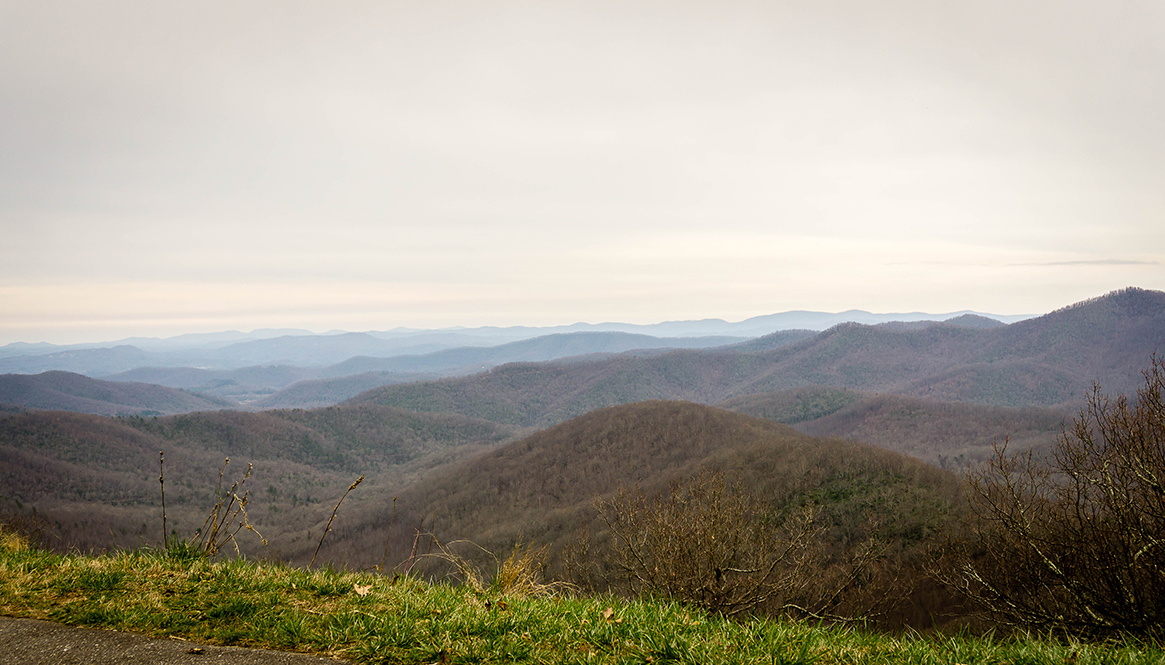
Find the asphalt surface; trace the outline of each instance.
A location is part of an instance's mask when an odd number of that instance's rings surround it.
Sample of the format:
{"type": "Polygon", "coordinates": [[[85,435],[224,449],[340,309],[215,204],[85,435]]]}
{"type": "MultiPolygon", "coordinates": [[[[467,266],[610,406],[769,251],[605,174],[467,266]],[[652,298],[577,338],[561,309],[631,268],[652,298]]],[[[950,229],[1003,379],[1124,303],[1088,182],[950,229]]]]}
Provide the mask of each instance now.
{"type": "Polygon", "coordinates": [[[0,665],[197,665],[201,663],[220,665],[336,665],[345,661],[288,652],[207,645],[178,639],[160,639],[120,631],[73,627],[40,620],[0,617],[0,665]]]}

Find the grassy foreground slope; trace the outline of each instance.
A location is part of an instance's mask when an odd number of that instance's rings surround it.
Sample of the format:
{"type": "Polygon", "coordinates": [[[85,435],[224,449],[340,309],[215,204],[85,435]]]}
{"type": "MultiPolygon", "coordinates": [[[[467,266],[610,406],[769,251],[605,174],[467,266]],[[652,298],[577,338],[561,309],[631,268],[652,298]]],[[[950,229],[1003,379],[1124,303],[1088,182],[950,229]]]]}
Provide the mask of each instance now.
{"type": "Polygon", "coordinates": [[[736,622],[702,615],[680,605],[662,602],[627,602],[612,598],[532,597],[494,585],[487,589],[427,584],[408,577],[396,579],[367,573],[314,571],[235,560],[215,562],[144,552],[95,557],[54,555],[22,547],[20,542],[8,536],[0,546],[0,614],[217,643],[327,654],[358,663],[658,663],[707,664],[784,663],[838,665],[985,663],[1140,665],[1165,661],[1160,647],[1133,642],[1098,644],[1024,636],[1008,639],[912,634],[892,636],[843,627],[816,626],[787,620],[758,619],[736,622]]]}

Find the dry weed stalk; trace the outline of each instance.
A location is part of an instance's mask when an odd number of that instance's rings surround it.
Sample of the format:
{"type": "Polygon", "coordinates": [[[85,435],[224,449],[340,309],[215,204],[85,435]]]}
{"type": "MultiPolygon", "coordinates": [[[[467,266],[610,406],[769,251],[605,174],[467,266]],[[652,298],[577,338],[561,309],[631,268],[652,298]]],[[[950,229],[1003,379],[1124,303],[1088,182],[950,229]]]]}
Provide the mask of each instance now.
{"type": "Polygon", "coordinates": [[[161,494],[162,517],[163,529],[163,549],[169,549],[167,525],[167,519],[165,499],[164,488],[164,451],[159,450],[159,469],[160,467],[159,479],[161,494]]]}
{"type": "Polygon", "coordinates": [[[423,518],[421,524],[421,525],[415,528],[414,540],[410,552],[409,556],[404,563],[403,568],[403,573],[407,574],[414,564],[417,556],[417,548],[422,535],[421,526],[423,526],[423,518]]]}
{"type": "MultiPolygon", "coordinates": [[[[469,587],[476,593],[480,594],[485,592],[487,588],[484,578],[478,566],[467,558],[454,552],[452,546],[463,543],[467,543],[493,557],[489,551],[470,541],[459,540],[444,544],[437,542],[436,546],[439,551],[435,556],[449,563],[461,578],[463,584],[469,587]]],[[[436,539],[430,535],[431,542],[436,539]]]]}
{"type": "MultiPolygon", "coordinates": [[[[431,557],[433,547],[436,543],[436,539],[430,532],[429,536],[430,536],[427,550],[423,558],[421,574],[421,578],[425,578],[429,561],[431,557]]],[[[430,529],[433,525],[432,519],[430,522],[430,529]]]]}
{"type": "Polygon", "coordinates": [[[29,542],[17,532],[9,530],[6,524],[0,523],[0,551],[14,552],[20,552],[27,551],[29,548],[29,542]]]}
{"type": "Polygon", "coordinates": [[[519,541],[514,546],[510,554],[499,566],[493,585],[501,592],[508,595],[525,596],[540,596],[551,595],[571,585],[565,582],[544,583],[546,563],[549,552],[549,544],[536,547],[531,543],[527,543],[524,547],[519,541]]]}
{"type": "Polygon", "coordinates": [[[222,490],[223,477],[231,459],[226,458],[220,471],[217,490],[218,499],[203,524],[196,532],[192,544],[194,550],[207,557],[214,557],[228,542],[233,545],[237,555],[240,549],[235,538],[239,531],[246,529],[256,534],[265,546],[267,542],[253,526],[246,511],[246,506],[249,500],[249,489],[239,497],[238,490],[249,479],[254,464],[249,464],[243,478],[234,482],[224,494],[222,490]],[[232,531],[231,526],[237,518],[239,520],[232,531]]]}
{"type": "Polygon", "coordinates": [[[397,504],[397,497],[393,496],[393,507],[385,543],[384,551],[382,555],[382,560],[378,570],[382,573],[384,572],[391,535],[393,525],[395,521],[395,517],[397,504]]]}
{"type": "Polygon", "coordinates": [[[565,581],[545,582],[544,575],[549,549],[548,545],[537,547],[530,543],[524,545],[520,542],[516,543],[508,556],[500,561],[494,553],[470,541],[463,540],[442,544],[430,535],[431,543],[435,543],[439,553],[431,555],[451,564],[466,586],[480,594],[490,590],[501,595],[514,597],[549,596],[575,587],[565,581]],[[477,564],[452,550],[454,545],[467,544],[486,554],[494,561],[495,573],[492,582],[487,585],[485,575],[477,564]]]}
{"type": "Polygon", "coordinates": [[[352,483],[341,497],[334,508],[332,513],[326,525],[323,533],[307,569],[310,570],[315,561],[324,539],[331,529],[331,525],[337,514],[340,506],[349,493],[353,490],[366,478],[362,474],[356,481],[352,483]]]}

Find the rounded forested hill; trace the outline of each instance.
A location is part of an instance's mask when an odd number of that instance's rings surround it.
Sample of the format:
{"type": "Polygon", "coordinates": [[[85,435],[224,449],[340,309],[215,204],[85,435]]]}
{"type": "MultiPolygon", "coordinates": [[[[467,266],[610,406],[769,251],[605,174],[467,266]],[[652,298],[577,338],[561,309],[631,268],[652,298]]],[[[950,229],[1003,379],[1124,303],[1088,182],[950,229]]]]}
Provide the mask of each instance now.
{"type": "MultiPolygon", "coordinates": [[[[349,513],[325,552],[330,559],[361,567],[378,565],[382,557],[392,564],[409,556],[417,533],[431,533],[441,542],[467,539],[493,552],[504,552],[517,541],[551,544],[557,552],[585,522],[597,529],[594,499],[637,486],[649,492],[663,491],[672,481],[715,468],[776,509],[798,502],[820,503],[834,528],[851,536],[871,527],[868,518],[875,514],[886,537],[904,546],[937,533],[960,501],[957,477],[916,459],[865,444],[811,437],[781,424],[689,402],[648,401],[596,410],[476,457],[433,471],[399,494],[394,518],[392,505],[367,506],[362,514],[349,513]],[[390,522],[395,525],[387,556],[383,554],[390,522]]],[[[598,528],[596,542],[605,540],[598,528]]]]}

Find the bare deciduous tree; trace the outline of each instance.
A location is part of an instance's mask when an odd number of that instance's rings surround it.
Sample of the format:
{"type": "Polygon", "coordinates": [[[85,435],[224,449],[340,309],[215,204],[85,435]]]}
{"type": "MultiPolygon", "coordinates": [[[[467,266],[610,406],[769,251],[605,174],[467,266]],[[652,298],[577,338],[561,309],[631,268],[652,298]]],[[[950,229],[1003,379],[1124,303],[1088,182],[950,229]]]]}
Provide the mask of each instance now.
{"type": "Polygon", "coordinates": [[[1086,404],[1070,427],[1066,427],[1049,457],[1041,458],[1029,451],[1009,455],[1004,441],[988,464],[970,475],[972,514],[969,539],[957,554],[958,564],[951,580],[1005,623],[1095,635],[1123,632],[1148,635],[1165,626],[1165,362],[1155,356],[1133,403],[1123,396],[1112,399],[1095,386],[1086,404]]]}
{"type": "Polygon", "coordinates": [[[737,486],[726,484],[722,473],[706,472],[685,483],[676,481],[665,495],[651,498],[638,489],[624,490],[611,500],[595,502],[600,517],[612,533],[613,564],[622,571],[631,591],[673,598],[729,617],[757,609],[794,611],[811,616],[825,616],[838,602],[840,595],[881,552],[873,541],[864,543],[840,575],[838,566],[830,566],[823,544],[824,526],[819,523],[817,509],[809,504],[778,514],[737,486]]]}

